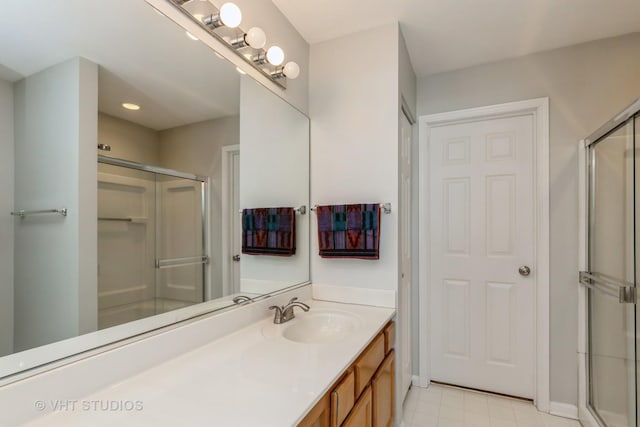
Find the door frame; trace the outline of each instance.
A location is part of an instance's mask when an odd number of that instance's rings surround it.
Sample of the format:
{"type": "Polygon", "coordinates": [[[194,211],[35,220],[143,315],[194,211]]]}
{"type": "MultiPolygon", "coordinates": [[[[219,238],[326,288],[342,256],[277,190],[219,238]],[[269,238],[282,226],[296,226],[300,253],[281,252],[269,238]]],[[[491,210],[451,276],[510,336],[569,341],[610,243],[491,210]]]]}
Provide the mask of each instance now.
{"type": "MultiPolygon", "coordinates": [[[[588,407],[588,397],[589,383],[587,354],[588,350],[588,331],[587,326],[588,312],[587,289],[577,281],[578,291],[578,350],[577,354],[578,362],[578,419],[587,427],[599,427],[600,425],[588,407]]],[[[578,189],[579,223],[578,261],[580,271],[587,271],[587,264],[588,248],[587,244],[588,226],[587,220],[588,216],[588,191],[587,178],[588,174],[587,155],[587,145],[585,140],[580,140],[578,148],[578,170],[579,174],[578,189]]]]}
{"type": "Polygon", "coordinates": [[[419,121],[419,247],[420,259],[425,261],[419,263],[419,355],[419,376],[416,380],[416,386],[427,387],[431,379],[430,364],[430,336],[429,307],[430,299],[429,262],[430,257],[429,202],[429,139],[431,127],[494,119],[529,115],[533,117],[534,140],[534,175],[535,191],[534,204],[535,230],[534,234],[535,254],[534,264],[536,271],[534,282],[536,297],[534,303],[535,328],[534,359],[535,404],[539,411],[549,412],[550,401],[549,384],[549,350],[550,344],[549,315],[549,164],[549,98],[540,98],[420,116],[419,121]]]}
{"type": "Polygon", "coordinates": [[[222,282],[224,295],[229,295],[234,291],[230,281],[231,271],[233,268],[232,253],[230,244],[232,236],[232,215],[238,215],[238,212],[233,212],[233,193],[232,189],[233,179],[233,157],[240,153],[240,144],[222,146],[222,188],[221,190],[222,194],[221,198],[222,204],[221,208],[222,226],[222,273],[222,282]]]}

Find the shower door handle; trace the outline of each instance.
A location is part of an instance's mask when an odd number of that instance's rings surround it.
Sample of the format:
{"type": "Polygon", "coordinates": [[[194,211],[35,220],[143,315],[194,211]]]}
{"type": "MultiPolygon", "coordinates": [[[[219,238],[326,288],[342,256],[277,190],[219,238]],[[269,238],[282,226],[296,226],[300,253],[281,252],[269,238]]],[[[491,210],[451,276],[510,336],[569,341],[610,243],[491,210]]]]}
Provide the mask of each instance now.
{"type": "Polygon", "coordinates": [[[602,274],[583,271],[579,271],[579,282],[590,289],[596,290],[604,294],[617,299],[619,303],[625,303],[635,304],[637,301],[637,292],[636,288],[633,284],[623,282],[611,277],[602,274]]]}
{"type": "Polygon", "coordinates": [[[155,263],[155,267],[158,269],[172,268],[192,265],[203,264],[208,264],[210,260],[208,256],[197,256],[195,257],[189,257],[166,259],[156,259],[155,263]]]}

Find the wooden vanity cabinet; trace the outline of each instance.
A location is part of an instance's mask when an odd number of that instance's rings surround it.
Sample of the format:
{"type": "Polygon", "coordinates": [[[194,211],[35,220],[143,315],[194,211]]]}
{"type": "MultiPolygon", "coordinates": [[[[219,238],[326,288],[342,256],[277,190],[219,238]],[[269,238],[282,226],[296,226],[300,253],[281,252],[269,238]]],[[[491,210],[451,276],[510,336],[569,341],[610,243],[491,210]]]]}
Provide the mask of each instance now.
{"type": "Polygon", "coordinates": [[[331,427],[336,427],[341,426],[344,421],[347,417],[354,406],[356,393],[355,392],[355,376],[353,371],[349,371],[343,379],[336,385],[331,393],[331,427]]]}
{"type": "Polygon", "coordinates": [[[386,357],[372,380],[371,386],[372,390],[373,414],[373,427],[392,427],[394,419],[395,393],[395,353],[393,348],[386,357]]]}
{"type": "Polygon", "coordinates": [[[372,398],[371,387],[368,385],[362,394],[353,409],[341,427],[372,427],[372,416],[373,412],[372,407],[372,398]]]}
{"type": "Polygon", "coordinates": [[[340,378],[298,425],[298,427],[392,427],[394,418],[395,390],[395,353],[393,348],[395,339],[395,327],[394,322],[390,322],[373,340],[369,346],[358,356],[353,364],[349,366],[340,378]]]}
{"type": "Polygon", "coordinates": [[[329,396],[328,394],[323,397],[305,417],[298,425],[298,427],[329,427],[330,417],[330,407],[329,396]]]}

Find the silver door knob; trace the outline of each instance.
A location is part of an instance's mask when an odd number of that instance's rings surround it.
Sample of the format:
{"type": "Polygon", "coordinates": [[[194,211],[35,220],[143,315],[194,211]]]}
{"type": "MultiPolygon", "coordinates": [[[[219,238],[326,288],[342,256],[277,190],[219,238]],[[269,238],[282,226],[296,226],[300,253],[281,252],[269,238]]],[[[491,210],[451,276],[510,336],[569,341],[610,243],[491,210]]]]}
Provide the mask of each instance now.
{"type": "Polygon", "coordinates": [[[232,258],[234,262],[239,262],[240,260],[240,256],[241,255],[237,254],[232,257],[232,258]]]}
{"type": "Polygon", "coordinates": [[[530,267],[526,266],[520,266],[518,270],[518,271],[521,276],[525,276],[525,277],[530,275],[531,271],[530,267]]]}

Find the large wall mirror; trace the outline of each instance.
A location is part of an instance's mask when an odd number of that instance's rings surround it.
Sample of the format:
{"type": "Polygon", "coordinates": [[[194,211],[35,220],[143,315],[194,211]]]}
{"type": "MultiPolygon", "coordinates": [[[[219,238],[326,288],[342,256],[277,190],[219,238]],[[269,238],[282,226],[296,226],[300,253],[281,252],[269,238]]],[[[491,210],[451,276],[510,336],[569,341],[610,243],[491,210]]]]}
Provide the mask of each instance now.
{"type": "Polygon", "coordinates": [[[142,0],[26,0],[4,4],[0,18],[0,378],[201,314],[247,303],[252,299],[309,281],[309,171],[309,119],[142,0]],[[243,227],[266,208],[299,208],[287,217],[287,209],[269,209],[264,233],[291,231],[296,238],[287,241],[289,253],[242,254],[243,227]]]}

